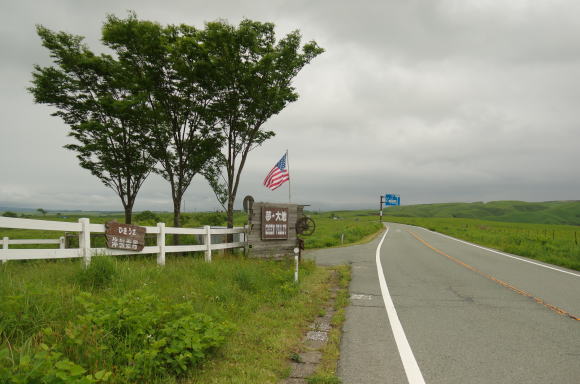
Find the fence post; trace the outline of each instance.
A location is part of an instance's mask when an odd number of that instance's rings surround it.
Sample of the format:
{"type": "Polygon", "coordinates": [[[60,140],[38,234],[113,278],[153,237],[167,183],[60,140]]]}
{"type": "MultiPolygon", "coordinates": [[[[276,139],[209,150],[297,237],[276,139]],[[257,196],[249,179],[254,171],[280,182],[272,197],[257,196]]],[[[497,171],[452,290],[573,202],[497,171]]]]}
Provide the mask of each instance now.
{"type": "Polygon", "coordinates": [[[249,253],[249,241],[248,241],[250,225],[244,225],[244,234],[243,232],[244,240],[244,256],[247,257],[248,257],[249,253]]]}
{"type": "Polygon", "coordinates": [[[294,282],[297,283],[298,283],[299,264],[299,255],[300,249],[297,247],[295,247],[293,251],[294,251],[295,257],[295,265],[294,282]]]}
{"type": "Polygon", "coordinates": [[[79,246],[81,255],[83,258],[83,264],[86,269],[89,266],[91,261],[91,255],[90,232],[89,228],[90,220],[87,218],[80,218],[78,222],[82,225],[81,231],[79,234],[79,246]]]}
{"type": "Polygon", "coordinates": [[[65,247],[65,237],[63,236],[62,235],[59,239],[59,247],[60,249],[64,249],[65,247]]]}
{"type": "Polygon", "coordinates": [[[165,223],[161,222],[156,224],[159,229],[159,232],[157,236],[157,245],[159,248],[159,252],[157,255],[157,263],[160,267],[165,265],[165,223]]]}
{"type": "Polygon", "coordinates": [[[204,228],[206,232],[205,237],[206,235],[206,244],[205,261],[207,262],[211,262],[211,227],[206,225],[204,228]]]}
{"type": "MultiPolygon", "coordinates": [[[[9,237],[3,237],[3,247],[1,247],[5,250],[7,250],[9,245],[9,237]]],[[[3,264],[7,262],[7,256],[6,256],[2,258],[2,262],[3,264]]]]}

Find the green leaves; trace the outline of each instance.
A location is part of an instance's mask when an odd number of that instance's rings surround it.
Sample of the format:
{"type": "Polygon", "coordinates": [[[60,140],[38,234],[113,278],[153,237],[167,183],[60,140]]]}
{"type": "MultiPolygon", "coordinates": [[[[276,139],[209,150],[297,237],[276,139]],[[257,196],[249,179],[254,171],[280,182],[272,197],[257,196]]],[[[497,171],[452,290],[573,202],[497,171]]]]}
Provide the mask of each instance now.
{"type": "Polygon", "coordinates": [[[186,26],[162,26],[156,23],[138,20],[135,14],[131,14],[125,19],[109,16],[103,28],[103,43],[116,52],[119,62],[123,67],[131,68],[131,77],[135,87],[143,96],[145,108],[141,128],[141,133],[145,141],[143,147],[158,165],[154,170],[169,182],[174,203],[175,225],[180,226],[179,218],[181,201],[194,176],[210,166],[219,152],[222,142],[213,124],[214,119],[208,108],[212,98],[207,71],[208,65],[201,53],[202,49],[198,44],[198,32],[195,28],[186,26]]]}
{"type": "Polygon", "coordinates": [[[226,337],[232,330],[228,324],[215,322],[210,316],[193,311],[192,304],[168,304],[153,295],[140,291],[132,291],[120,297],[95,296],[84,292],[77,300],[85,311],[73,322],[68,323],[62,335],[50,328],[43,328],[39,335],[44,342],[33,348],[25,343],[22,347],[0,348],[0,383],[65,383],[82,384],[106,382],[110,380],[117,382],[147,382],[163,376],[180,376],[207,358],[212,351],[224,344],[226,337]],[[113,370],[99,369],[105,361],[113,365],[113,370]],[[87,367],[91,367],[95,373],[91,374],[87,367]],[[75,363],[82,360],[86,366],[75,363]]]}
{"type": "Polygon", "coordinates": [[[301,49],[301,37],[298,31],[294,31],[276,42],[274,24],[244,20],[236,27],[222,21],[207,23],[205,29],[198,34],[208,62],[212,64],[208,69],[212,79],[211,92],[214,96],[213,101],[210,107],[224,142],[224,148],[219,157],[219,163],[222,168],[221,180],[211,173],[210,184],[223,206],[227,200],[228,224],[231,227],[233,220],[233,207],[242,171],[249,152],[275,135],[273,131],[264,129],[264,125],[269,118],[281,112],[287,104],[297,100],[298,96],[291,83],[302,67],[324,51],[314,42],[310,42],[301,49]]]}
{"type": "Polygon", "coordinates": [[[98,372],[94,375],[86,374],[87,370],[79,365],[64,357],[62,353],[57,352],[43,344],[44,348],[36,352],[31,352],[22,350],[15,354],[12,350],[5,348],[0,348],[0,382],[8,384],[26,384],[31,383],[54,384],[83,384],[104,383],[108,381],[112,373],[108,371],[102,370],[98,372]]]}
{"type": "Polygon", "coordinates": [[[85,168],[118,194],[126,211],[131,210],[140,187],[154,166],[155,161],[150,154],[143,150],[144,144],[142,127],[146,110],[145,100],[141,91],[135,87],[132,68],[108,55],[97,55],[90,51],[82,42],[82,37],[60,32],[55,32],[38,25],[37,30],[43,44],[49,51],[56,65],[49,67],[35,66],[32,84],[29,90],[33,95],[36,102],[54,106],[57,110],[53,115],[60,117],[70,126],[70,135],[76,142],[65,146],[65,148],[75,151],[81,167],[85,168]]]}
{"type": "Polygon", "coordinates": [[[228,224],[232,224],[233,206],[241,174],[249,151],[274,136],[274,132],[263,128],[268,119],[282,111],[287,104],[297,100],[298,95],[291,83],[300,70],[323,51],[314,41],[301,46],[301,34],[295,30],[277,41],[273,24],[244,19],[237,27],[222,21],[208,22],[203,30],[185,25],[161,25],[155,22],[139,20],[133,11],[124,19],[109,15],[102,28],[102,42],[114,55],[94,54],[83,42],[83,38],[63,32],[54,32],[42,26],[37,26],[37,32],[54,61],[54,66],[34,68],[32,85],[29,89],[37,103],[49,104],[56,108],[54,115],[62,118],[70,127],[70,136],[76,141],[64,147],[76,152],[79,164],[119,194],[128,220],[139,189],[151,171],[155,171],[170,183],[176,218],[174,225],[179,225],[180,201],[195,175],[201,173],[209,182],[219,201],[228,211],[228,224]]]}
{"type": "Polygon", "coordinates": [[[71,328],[98,329],[106,331],[99,333],[99,343],[108,346],[115,355],[114,359],[121,368],[120,374],[129,381],[142,380],[160,375],[182,375],[189,369],[205,359],[210,352],[225,343],[225,337],[231,330],[227,324],[214,322],[209,316],[194,312],[191,306],[187,304],[167,305],[160,301],[158,297],[139,291],[135,291],[118,298],[98,299],[92,296],[86,295],[80,300],[86,311],[71,328]]]}

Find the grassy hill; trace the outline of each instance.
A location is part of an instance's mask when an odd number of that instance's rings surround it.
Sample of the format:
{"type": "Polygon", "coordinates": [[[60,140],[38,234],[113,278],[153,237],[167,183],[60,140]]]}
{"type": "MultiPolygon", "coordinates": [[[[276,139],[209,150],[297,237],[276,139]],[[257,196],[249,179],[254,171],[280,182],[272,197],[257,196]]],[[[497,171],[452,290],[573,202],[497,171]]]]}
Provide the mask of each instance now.
{"type": "Polygon", "coordinates": [[[426,217],[449,218],[467,218],[493,221],[548,224],[580,225],[580,201],[525,202],[521,201],[496,201],[490,202],[428,204],[394,207],[389,207],[384,210],[384,215],[399,217],[426,217]]]}

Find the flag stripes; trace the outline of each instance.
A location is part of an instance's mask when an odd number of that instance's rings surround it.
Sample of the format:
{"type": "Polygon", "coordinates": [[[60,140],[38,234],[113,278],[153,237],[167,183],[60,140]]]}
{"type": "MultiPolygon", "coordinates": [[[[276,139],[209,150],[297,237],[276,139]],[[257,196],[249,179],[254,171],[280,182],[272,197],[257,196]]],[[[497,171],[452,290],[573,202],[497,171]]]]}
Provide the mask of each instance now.
{"type": "Polygon", "coordinates": [[[281,186],[283,183],[289,180],[289,173],[287,169],[287,154],[285,154],[280,160],[272,169],[268,174],[264,180],[263,185],[271,190],[274,190],[281,186]]]}

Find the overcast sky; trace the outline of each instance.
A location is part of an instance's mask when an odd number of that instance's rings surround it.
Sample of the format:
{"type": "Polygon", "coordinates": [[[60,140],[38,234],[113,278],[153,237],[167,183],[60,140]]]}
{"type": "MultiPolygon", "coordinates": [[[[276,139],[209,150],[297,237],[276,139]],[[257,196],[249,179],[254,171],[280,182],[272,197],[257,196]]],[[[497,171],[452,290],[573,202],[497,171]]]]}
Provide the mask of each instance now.
{"type": "MultiPolygon", "coordinates": [[[[35,104],[26,89],[30,84],[33,64],[50,65],[50,60],[34,30],[36,24],[86,37],[86,42],[94,51],[101,51],[100,29],[107,13],[125,17],[127,10],[134,10],[140,18],[167,24],[183,23],[202,27],[204,22],[223,18],[236,25],[242,18],[275,22],[279,36],[299,28],[305,41],[316,40],[326,51],[300,72],[294,83],[301,98],[266,123],[277,135],[250,154],[238,194],[238,206],[245,195],[252,194],[257,201],[288,202],[287,185],[272,193],[261,185],[261,181],[288,148],[293,202],[311,204],[314,209],[377,207],[380,193],[399,193],[403,204],[464,201],[519,200],[535,201],[580,199],[580,2],[573,0],[506,0],[248,1],[78,1],[53,1],[7,0],[0,2],[0,106],[0,206],[58,209],[122,210],[119,198],[79,165],[73,152],[61,148],[70,141],[65,123],[51,115],[52,107],[35,104]]],[[[171,210],[170,185],[155,174],[147,180],[138,196],[135,209],[171,210]]],[[[198,176],[186,194],[185,211],[217,209],[218,205],[208,185],[198,176]]]]}

